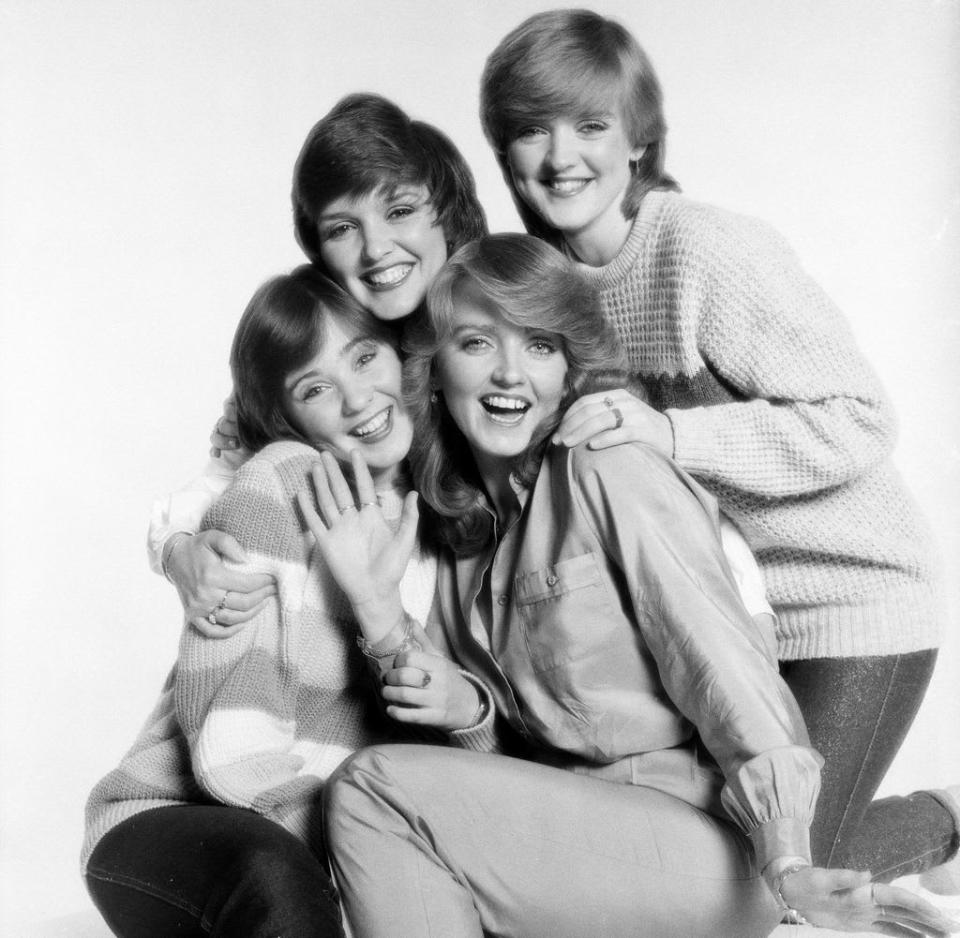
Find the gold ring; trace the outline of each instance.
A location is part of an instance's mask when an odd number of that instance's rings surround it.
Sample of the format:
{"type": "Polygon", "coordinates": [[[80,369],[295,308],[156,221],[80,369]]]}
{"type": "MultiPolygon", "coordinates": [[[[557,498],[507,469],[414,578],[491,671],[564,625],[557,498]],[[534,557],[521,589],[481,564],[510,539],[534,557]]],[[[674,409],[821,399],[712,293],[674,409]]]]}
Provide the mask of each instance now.
{"type": "Polygon", "coordinates": [[[225,608],[229,591],[226,591],[224,596],[218,604],[215,611],[219,611],[225,608]]]}
{"type": "Polygon", "coordinates": [[[359,504],[360,510],[364,507],[377,507],[378,503],[370,501],[360,502],[359,504]]]}
{"type": "Polygon", "coordinates": [[[623,423],[623,416],[621,411],[617,408],[613,407],[611,412],[615,417],[615,425],[613,429],[618,429],[622,427],[623,423]]]}
{"type": "Polygon", "coordinates": [[[217,616],[216,618],[217,609],[213,609],[206,617],[210,624],[216,626],[217,624],[217,616]]]}
{"type": "Polygon", "coordinates": [[[339,514],[344,515],[347,511],[354,510],[356,511],[357,509],[356,505],[352,504],[339,509],[339,514]]]}

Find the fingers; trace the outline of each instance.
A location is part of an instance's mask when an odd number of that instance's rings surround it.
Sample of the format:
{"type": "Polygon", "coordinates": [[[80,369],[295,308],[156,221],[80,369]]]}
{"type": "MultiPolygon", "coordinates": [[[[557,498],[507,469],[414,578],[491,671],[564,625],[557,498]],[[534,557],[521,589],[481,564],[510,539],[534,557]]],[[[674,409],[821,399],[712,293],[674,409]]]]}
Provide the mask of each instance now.
{"type": "Polygon", "coordinates": [[[226,627],[211,624],[206,617],[200,616],[194,616],[188,620],[190,625],[207,638],[216,639],[225,639],[230,637],[238,632],[242,629],[242,625],[238,625],[233,627],[226,627]]]}
{"type": "MultiPolygon", "coordinates": [[[[351,452],[351,466],[353,470],[357,499],[360,507],[378,504],[373,480],[363,456],[358,449],[351,452]]],[[[347,489],[351,504],[353,503],[352,493],[347,489]]]]}
{"type": "MultiPolygon", "coordinates": [[[[337,515],[345,511],[357,508],[354,495],[336,459],[329,452],[323,452],[320,458],[325,471],[329,489],[335,503],[337,515]]],[[[351,459],[354,460],[354,454],[351,454],[351,459]]]]}
{"type": "MultiPolygon", "coordinates": [[[[322,519],[326,526],[331,525],[339,515],[339,508],[330,487],[326,462],[324,460],[325,456],[333,461],[329,454],[321,454],[321,463],[313,465],[311,475],[318,508],[322,519]]],[[[321,534],[312,524],[311,529],[319,539],[325,531],[325,526],[321,534]]]]}
{"type": "Polygon", "coordinates": [[[210,530],[202,533],[202,537],[209,548],[218,554],[224,559],[238,563],[244,563],[247,559],[246,554],[235,538],[224,532],[216,530],[210,530]]]}
{"type": "Polygon", "coordinates": [[[589,395],[576,401],[567,411],[553,439],[556,444],[572,447],[591,440],[591,448],[602,448],[628,441],[634,438],[629,432],[620,432],[626,422],[642,418],[644,404],[624,389],[600,394],[589,395]],[[600,436],[605,437],[600,445],[593,445],[600,436]]]}

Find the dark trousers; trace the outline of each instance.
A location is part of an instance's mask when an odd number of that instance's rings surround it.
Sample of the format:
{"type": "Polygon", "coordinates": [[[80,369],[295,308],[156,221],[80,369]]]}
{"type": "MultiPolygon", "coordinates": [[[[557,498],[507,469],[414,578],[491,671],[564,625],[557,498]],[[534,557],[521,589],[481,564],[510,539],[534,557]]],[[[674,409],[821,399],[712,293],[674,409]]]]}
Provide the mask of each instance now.
{"type": "Polygon", "coordinates": [[[153,809],[132,817],[111,830],[98,844],[88,863],[86,878],[89,892],[108,925],[119,938],[202,938],[343,938],[337,897],[325,865],[299,840],[277,824],[251,811],[232,807],[196,805],[153,809]]]}
{"type": "Polygon", "coordinates": [[[930,681],[937,653],[934,649],[907,654],[856,658],[818,659],[783,662],[780,671],[796,697],[806,721],[812,744],[824,758],[821,792],[810,836],[814,863],[821,866],[868,870],[881,882],[924,870],[949,859],[957,850],[957,821],[940,792],[918,792],[905,797],[872,798],[908,732],[930,681]]]}

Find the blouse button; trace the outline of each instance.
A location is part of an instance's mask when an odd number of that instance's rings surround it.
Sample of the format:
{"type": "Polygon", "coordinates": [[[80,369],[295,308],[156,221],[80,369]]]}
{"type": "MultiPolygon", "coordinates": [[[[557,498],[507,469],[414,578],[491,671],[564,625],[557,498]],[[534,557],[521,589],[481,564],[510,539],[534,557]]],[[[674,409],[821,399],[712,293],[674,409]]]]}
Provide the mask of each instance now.
{"type": "Polygon", "coordinates": [[[549,574],[546,579],[546,584],[550,587],[555,586],[558,582],[558,577],[553,574],[549,574]]]}
{"type": "Polygon", "coordinates": [[[509,600],[507,595],[503,594],[498,596],[497,601],[500,606],[506,606],[509,600]]]}

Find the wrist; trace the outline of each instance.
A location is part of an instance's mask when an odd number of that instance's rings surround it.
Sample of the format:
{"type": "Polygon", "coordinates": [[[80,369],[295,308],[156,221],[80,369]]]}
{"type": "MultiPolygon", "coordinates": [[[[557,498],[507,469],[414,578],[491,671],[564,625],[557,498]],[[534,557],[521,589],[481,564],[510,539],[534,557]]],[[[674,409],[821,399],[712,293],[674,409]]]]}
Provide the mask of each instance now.
{"type": "Polygon", "coordinates": [[[801,913],[796,909],[794,904],[784,893],[785,884],[789,883],[790,878],[803,870],[810,869],[811,865],[809,861],[801,857],[781,857],[767,865],[763,871],[763,877],[768,886],[784,913],[784,921],[796,924],[805,924],[806,921],[801,913]]]}
{"type": "Polygon", "coordinates": [[[192,532],[182,531],[176,531],[168,537],[161,550],[161,570],[166,579],[172,583],[174,582],[170,573],[170,563],[175,550],[183,541],[193,536],[192,532]]]}
{"type": "Polygon", "coordinates": [[[407,617],[398,594],[387,598],[369,599],[351,605],[364,642],[368,647],[376,646],[394,631],[402,626],[407,617]]]}

